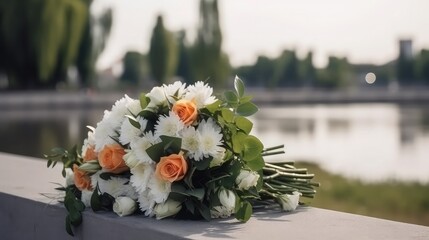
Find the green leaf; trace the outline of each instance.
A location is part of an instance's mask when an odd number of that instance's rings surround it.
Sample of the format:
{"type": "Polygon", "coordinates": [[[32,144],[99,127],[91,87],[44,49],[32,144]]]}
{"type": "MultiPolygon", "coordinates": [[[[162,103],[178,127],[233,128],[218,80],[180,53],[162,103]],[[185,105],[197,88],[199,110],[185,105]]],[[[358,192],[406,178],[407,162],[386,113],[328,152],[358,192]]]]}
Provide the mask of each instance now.
{"type": "Polygon", "coordinates": [[[238,98],[236,93],[232,91],[226,91],[224,94],[226,101],[231,104],[235,104],[238,103],[238,98]]]}
{"type": "Polygon", "coordinates": [[[71,216],[67,215],[65,220],[65,224],[66,230],[68,234],[74,237],[74,233],[73,233],[71,225],[70,217],[71,216]]]}
{"type": "Polygon", "coordinates": [[[185,203],[185,206],[190,213],[195,214],[195,206],[192,200],[187,200],[183,203],[185,203]]]}
{"type": "Polygon", "coordinates": [[[141,126],[138,120],[134,117],[130,115],[125,115],[125,117],[127,117],[131,125],[138,129],[142,128],[141,127],[141,126]]]}
{"type": "Polygon", "coordinates": [[[252,129],[253,125],[253,123],[249,120],[246,118],[242,116],[237,116],[235,122],[238,128],[242,130],[247,134],[249,134],[252,129]]]}
{"type": "Polygon", "coordinates": [[[244,97],[240,98],[240,103],[243,103],[251,101],[253,98],[253,96],[242,96],[244,97]]]}
{"type": "Polygon", "coordinates": [[[252,214],[252,205],[247,201],[242,201],[239,205],[239,207],[235,215],[237,220],[244,222],[247,222],[250,218],[252,214]]]}
{"type": "Polygon", "coordinates": [[[210,209],[205,205],[201,203],[201,204],[196,205],[196,206],[198,210],[201,215],[205,220],[210,221],[211,219],[210,209]]]}
{"type": "Polygon", "coordinates": [[[92,195],[90,201],[91,207],[94,212],[99,211],[102,209],[102,206],[100,198],[98,184],[92,195]]]}
{"type": "Polygon", "coordinates": [[[69,216],[70,222],[73,226],[77,226],[81,224],[82,220],[82,216],[80,212],[76,210],[73,210],[69,212],[69,216]]]}
{"type": "Polygon", "coordinates": [[[211,157],[207,158],[203,158],[203,159],[198,161],[194,161],[194,166],[195,166],[197,170],[203,170],[207,169],[210,165],[210,163],[213,158],[214,157],[211,157]]]}
{"type": "Polygon", "coordinates": [[[67,154],[67,150],[66,150],[62,148],[57,148],[59,147],[51,149],[51,153],[53,153],[49,156],[58,156],[67,154]]]}
{"type": "Polygon", "coordinates": [[[258,111],[258,107],[254,104],[251,102],[246,102],[239,105],[236,110],[237,114],[243,116],[250,116],[257,112],[258,111]]]}
{"type": "Polygon", "coordinates": [[[241,153],[243,149],[243,143],[247,136],[243,133],[242,132],[238,132],[238,133],[232,136],[232,140],[233,148],[234,153],[241,154],[241,153]]]}
{"type": "Polygon", "coordinates": [[[265,162],[263,158],[260,156],[257,157],[251,160],[246,162],[246,164],[251,170],[256,171],[260,170],[265,166],[265,162]]]}
{"type": "Polygon", "coordinates": [[[182,139],[180,138],[168,136],[163,136],[160,136],[160,138],[165,145],[164,147],[164,151],[169,154],[178,153],[179,153],[181,149],[182,139]]]}
{"type": "Polygon", "coordinates": [[[214,103],[210,104],[205,107],[210,113],[214,113],[217,109],[218,110],[221,103],[221,101],[219,100],[215,101],[214,103]]]}
{"type": "Polygon", "coordinates": [[[221,110],[221,114],[224,120],[229,123],[233,122],[234,118],[234,113],[230,110],[226,108],[224,108],[221,110]]]}
{"type": "Polygon", "coordinates": [[[187,190],[182,184],[175,182],[171,185],[171,192],[177,193],[182,195],[189,196],[187,192],[187,190]]]}
{"type": "Polygon", "coordinates": [[[196,167],[195,166],[191,166],[193,167],[189,170],[184,179],[185,185],[186,183],[189,188],[194,188],[192,181],[192,178],[194,173],[196,169],[196,167]]]}
{"type": "Polygon", "coordinates": [[[81,201],[77,199],[78,200],[74,202],[74,208],[80,212],[84,211],[85,209],[85,204],[81,201]]]}
{"type": "Polygon", "coordinates": [[[202,200],[205,194],[205,192],[204,188],[198,188],[196,189],[192,189],[192,190],[190,189],[185,192],[188,194],[188,195],[196,197],[198,200],[202,200]]]}
{"type": "Polygon", "coordinates": [[[98,162],[94,163],[91,163],[87,162],[85,163],[84,163],[78,167],[79,169],[90,173],[94,173],[101,169],[101,167],[98,162]]]}
{"type": "Polygon", "coordinates": [[[146,97],[147,96],[143,93],[141,93],[139,98],[140,102],[141,108],[144,109],[146,108],[150,101],[150,98],[146,97]]]}
{"type": "Polygon", "coordinates": [[[162,142],[155,144],[150,147],[147,150],[146,148],[146,152],[151,159],[155,162],[157,163],[159,162],[161,157],[164,156],[164,148],[165,144],[162,142]]]}
{"type": "Polygon", "coordinates": [[[156,122],[157,121],[159,116],[158,114],[148,110],[144,110],[140,112],[139,115],[144,118],[150,121],[156,122]]]}
{"type": "Polygon", "coordinates": [[[244,94],[244,87],[245,89],[243,81],[237,76],[236,75],[234,82],[234,86],[238,96],[240,99],[244,94]]]}
{"type": "Polygon", "coordinates": [[[250,135],[245,137],[243,144],[243,159],[246,161],[250,161],[261,155],[261,153],[263,149],[263,145],[260,140],[257,137],[250,135]]]}
{"type": "Polygon", "coordinates": [[[157,163],[159,162],[161,157],[169,155],[174,153],[176,154],[180,152],[181,148],[181,138],[166,136],[162,135],[164,136],[160,136],[161,140],[161,142],[154,145],[153,145],[147,149],[146,148],[146,152],[151,159],[155,162],[157,163]]]}

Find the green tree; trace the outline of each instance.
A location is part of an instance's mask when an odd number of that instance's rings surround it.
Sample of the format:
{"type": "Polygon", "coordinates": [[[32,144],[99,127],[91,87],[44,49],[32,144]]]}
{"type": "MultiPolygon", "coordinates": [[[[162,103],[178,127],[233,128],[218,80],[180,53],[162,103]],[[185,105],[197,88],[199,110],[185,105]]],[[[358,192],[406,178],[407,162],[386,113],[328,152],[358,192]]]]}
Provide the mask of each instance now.
{"type": "Polygon", "coordinates": [[[313,54],[310,50],[305,58],[305,59],[302,60],[300,65],[299,66],[299,77],[302,81],[305,86],[309,86],[309,87],[313,86],[316,80],[316,70],[313,64],[313,54]]]}
{"type": "Polygon", "coordinates": [[[415,74],[418,79],[424,84],[429,84],[429,50],[425,49],[422,49],[419,54],[416,58],[415,65],[415,74]]]}
{"type": "Polygon", "coordinates": [[[200,12],[199,23],[196,41],[192,49],[192,63],[194,80],[203,80],[207,79],[211,85],[219,87],[224,87],[226,79],[229,76],[230,68],[228,56],[221,51],[222,41],[222,35],[219,21],[218,0],[200,0],[200,12]]]}
{"type": "Polygon", "coordinates": [[[158,83],[164,83],[170,79],[175,72],[177,65],[177,51],[172,33],[167,30],[164,26],[162,16],[158,16],[152,35],[150,44],[149,57],[149,63],[152,76],[158,83]]]}
{"type": "Polygon", "coordinates": [[[344,87],[348,85],[350,76],[350,65],[348,62],[347,58],[339,58],[331,56],[329,58],[327,67],[319,72],[320,76],[319,75],[317,85],[321,87],[331,88],[344,87]]]}
{"type": "Polygon", "coordinates": [[[178,63],[177,67],[176,76],[180,77],[182,78],[184,82],[191,83],[192,81],[190,59],[189,53],[190,51],[189,47],[186,44],[186,33],[183,29],[182,31],[178,32],[177,37],[178,45],[177,43],[178,49],[178,63]]]}
{"type": "Polygon", "coordinates": [[[123,61],[123,65],[124,69],[121,78],[124,82],[135,84],[139,84],[141,79],[143,79],[145,73],[144,68],[145,70],[145,64],[144,57],[141,53],[132,51],[130,51],[125,54],[123,61]]]}
{"type": "Polygon", "coordinates": [[[58,82],[65,79],[67,68],[75,62],[81,38],[83,34],[88,15],[87,6],[82,0],[22,0],[18,1],[10,0],[4,0],[0,2],[0,37],[1,41],[0,52],[0,59],[1,69],[7,74],[10,88],[24,89],[33,88],[54,88],[58,82]]]}
{"type": "Polygon", "coordinates": [[[296,55],[295,51],[286,50],[274,61],[276,61],[275,65],[274,74],[271,86],[273,87],[277,86],[290,87],[295,87],[301,85],[298,73],[299,61],[296,55]]]}
{"type": "Polygon", "coordinates": [[[92,80],[94,79],[95,71],[95,65],[96,61],[101,53],[104,49],[108,38],[109,37],[112,24],[112,10],[109,8],[104,10],[99,17],[93,16],[90,15],[90,6],[93,0],[86,0],[87,7],[87,13],[89,17],[85,23],[85,27],[83,35],[80,43],[76,62],[76,66],[79,74],[82,85],[86,87],[92,85],[92,80]]]}
{"type": "Polygon", "coordinates": [[[248,86],[267,87],[269,82],[272,80],[275,66],[275,61],[265,56],[259,56],[256,61],[254,65],[241,67],[236,70],[238,76],[239,76],[245,80],[248,86]]]}

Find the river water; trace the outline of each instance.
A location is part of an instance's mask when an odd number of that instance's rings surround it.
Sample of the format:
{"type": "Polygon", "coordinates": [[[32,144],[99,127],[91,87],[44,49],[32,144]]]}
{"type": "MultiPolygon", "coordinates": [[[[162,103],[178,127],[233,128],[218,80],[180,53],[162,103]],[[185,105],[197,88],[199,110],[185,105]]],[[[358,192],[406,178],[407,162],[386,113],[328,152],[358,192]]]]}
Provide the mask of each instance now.
{"type": "MultiPolygon", "coordinates": [[[[395,104],[364,104],[308,105],[289,105],[281,107],[264,107],[251,119],[255,122],[253,134],[259,137],[264,143],[266,147],[282,144],[286,145],[286,155],[266,158],[273,161],[283,159],[314,162],[330,172],[342,174],[347,177],[360,179],[364,181],[377,181],[389,179],[404,181],[410,181],[429,182],[429,106],[419,105],[400,106],[395,104]]],[[[100,119],[103,113],[102,109],[76,109],[72,110],[6,110],[0,111],[0,151],[39,157],[55,146],[70,147],[74,144],[81,143],[86,134],[87,130],[85,126],[90,125],[94,126],[100,119]]]]}

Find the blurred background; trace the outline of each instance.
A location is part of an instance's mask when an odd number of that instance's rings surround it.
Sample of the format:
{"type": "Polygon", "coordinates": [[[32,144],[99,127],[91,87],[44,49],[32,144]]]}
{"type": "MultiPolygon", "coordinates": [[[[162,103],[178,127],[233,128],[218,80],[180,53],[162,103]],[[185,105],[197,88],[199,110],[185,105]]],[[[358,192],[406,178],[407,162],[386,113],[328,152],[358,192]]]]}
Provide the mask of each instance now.
{"type": "Polygon", "coordinates": [[[108,108],[125,93],[137,98],[140,92],[148,92],[153,86],[178,80],[190,83],[200,80],[209,82],[219,94],[224,89],[232,87],[235,74],[242,78],[260,110],[252,119],[255,123],[254,134],[262,139],[267,147],[285,143],[286,153],[281,159],[294,160],[316,174],[316,180],[322,184],[315,199],[303,199],[313,206],[366,215],[429,226],[429,33],[428,0],[399,1],[369,0],[354,1],[328,0],[323,1],[257,0],[158,0],[0,0],[0,135],[0,151],[36,157],[41,157],[56,145],[68,148],[86,138],[86,125],[95,125],[101,119],[104,109],[108,108]]]}

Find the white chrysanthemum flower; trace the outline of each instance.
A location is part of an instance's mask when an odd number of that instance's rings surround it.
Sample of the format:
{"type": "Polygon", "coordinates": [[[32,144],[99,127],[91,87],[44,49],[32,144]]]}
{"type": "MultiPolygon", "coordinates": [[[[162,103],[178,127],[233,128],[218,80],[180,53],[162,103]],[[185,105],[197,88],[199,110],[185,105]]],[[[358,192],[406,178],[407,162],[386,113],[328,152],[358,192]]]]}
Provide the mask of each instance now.
{"type": "Polygon", "coordinates": [[[125,178],[117,177],[112,177],[108,180],[101,179],[98,175],[98,177],[97,181],[100,192],[105,193],[107,193],[113,197],[116,198],[120,196],[125,196],[129,197],[133,199],[137,199],[138,195],[135,191],[133,187],[129,184],[129,179],[125,178]]]}
{"type": "Polygon", "coordinates": [[[153,164],[155,163],[149,156],[146,151],[148,148],[157,143],[161,141],[158,137],[154,136],[152,132],[148,132],[145,134],[140,138],[135,141],[131,142],[130,146],[131,148],[134,152],[137,158],[137,160],[141,163],[149,164],[153,164]]]}
{"type": "Polygon", "coordinates": [[[139,139],[141,132],[142,134],[142,129],[144,130],[145,129],[147,124],[147,120],[138,116],[136,119],[140,125],[140,129],[133,126],[128,118],[125,118],[121,126],[119,140],[121,144],[125,145],[130,143],[131,142],[136,141],[139,139]]]}
{"type": "Polygon", "coordinates": [[[65,180],[66,187],[76,184],[74,182],[74,173],[72,169],[70,168],[65,168],[66,176],[65,178],[66,182],[65,180]]]}
{"type": "Polygon", "coordinates": [[[164,84],[163,86],[165,94],[169,102],[173,104],[174,102],[175,104],[176,100],[177,97],[178,99],[181,99],[185,93],[186,88],[186,84],[179,81],[177,81],[172,84],[166,85],[164,84]],[[175,98],[172,96],[175,96],[176,98],[175,98]]]}
{"type": "Polygon", "coordinates": [[[216,98],[212,96],[213,92],[213,89],[207,84],[203,84],[205,83],[201,81],[199,81],[194,84],[187,87],[187,91],[184,98],[189,100],[193,100],[197,106],[198,109],[205,107],[205,106],[215,102],[216,98]]]}
{"type": "Polygon", "coordinates": [[[182,139],[182,149],[187,150],[187,156],[194,159],[196,161],[202,160],[203,158],[203,154],[200,147],[200,133],[192,126],[190,126],[183,129],[180,134],[182,139]]]}
{"type": "Polygon", "coordinates": [[[139,164],[130,170],[132,175],[130,178],[130,184],[134,187],[137,192],[137,193],[141,194],[147,190],[148,185],[149,181],[153,176],[155,170],[155,166],[151,164],[139,164]]]}
{"type": "Polygon", "coordinates": [[[85,207],[89,207],[91,206],[90,202],[91,204],[91,199],[93,192],[93,191],[86,190],[82,190],[81,197],[81,201],[84,203],[85,207]]]}
{"type": "Polygon", "coordinates": [[[133,100],[129,101],[126,105],[126,109],[127,107],[129,114],[130,112],[133,116],[137,116],[142,110],[140,103],[140,100],[131,99],[133,100]]]}
{"type": "Polygon", "coordinates": [[[149,197],[149,190],[147,190],[139,195],[138,197],[139,207],[141,211],[145,213],[146,216],[148,216],[152,217],[154,214],[153,210],[156,203],[152,197],[149,197]]]}
{"type": "Polygon", "coordinates": [[[234,209],[223,206],[214,206],[210,211],[212,219],[213,218],[226,218],[230,217],[234,210],[234,209]]]}
{"type": "Polygon", "coordinates": [[[112,137],[116,137],[117,133],[115,131],[111,126],[108,121],[108,118],[104,119],[97,123],[97,126],[94,132],[95,148],[95,152],[99,152],[103,149],[105,145],[112,144],[116,143],[115,142],[112,138],[112,137]]]}
{"type": "Polygon", "coordinates": [[[148,108],[153,109],[158,107],[167,105],[166,96],[164,89],[164,87],[155,87],[145,96],[147,97],[151,100],[150,101],[147,107],[148,108]]]}
{"type": "Polygon", "coordinates": [[[108,121],[110,125],[113,129],[118,130],[122,124],[124,120],[126,114],[130,114],[130,113],[127,106],[133,102],[134,100],[129,97],[126,94],[124,97],[119,100],[115,102],[109,115],[108,116],[108,121]]]}
{"type": "Polygon", "coordinates": [[[174,112],[170,111],[168,116],[160,116],[155,127],[155,135],[158,136],[166,135],[167,136],[177,137],[179,132],[180,131],[184,128],[184,124],[180,119],[174,112]]]}
{"type": "Polygon", "coordinates": [[[94,134],[91,129],[91,131],[88,131],[88,134],[86,139],[85,137],[82,147],[82,152],[81,150],[82,156],[84,156],[86,155],[86,152],[89,146],[95,146],[95,141],[94,134]]]}
{"type": "Polygon", "coordinates": [[[98,183],[99,175],[104,171],[100,170],[98,171],[92,175],[91,176],[91,185],[92,189],[96,189],[98,183]]]}
{"type": "Polygon", "coordinates": [[[168,197],[168,196],[171,191],[171,183],[167,181],[165,181],[156,177],[152,177],[149,182],[148,187],[150,189],[149,193],[149,197],[153,199],[156,203],[160,203],[165,202],[168,197]]]}
{"type": "Polygon", "coordinates": [[[197,129],[200,134],[200,148],[205,158],[210,156],[214,157],[216,156],[223,151],[223,148],[221,147],[222,143],[222,136],[220,127],[210,118],[208,120],[204,120],[199,124],[198,129],[197,129]]]}

